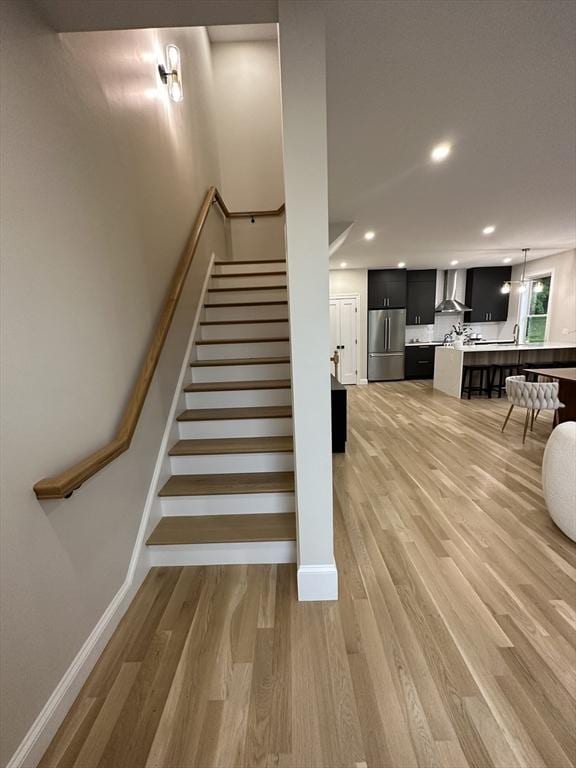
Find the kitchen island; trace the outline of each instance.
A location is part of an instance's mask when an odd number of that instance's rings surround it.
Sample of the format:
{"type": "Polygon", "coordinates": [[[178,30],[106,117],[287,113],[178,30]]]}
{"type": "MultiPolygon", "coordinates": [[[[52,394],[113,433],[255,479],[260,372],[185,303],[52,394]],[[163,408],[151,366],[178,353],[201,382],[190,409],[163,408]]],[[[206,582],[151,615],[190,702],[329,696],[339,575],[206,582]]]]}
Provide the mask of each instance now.
{"type": "Polygon", "coordinates": [[[566,362],[576,359],[576,343],[545,342],[537,344],[491,344],[469,345],[460,350],[449,346],[438,346],[435,351],[434,377],[433,384],[434,388],[453,397],[461,398],[463,367],[468,364],[504,364],[508,363],[516,365],[539,363],[544,364],[554,362],[566,362]]]}

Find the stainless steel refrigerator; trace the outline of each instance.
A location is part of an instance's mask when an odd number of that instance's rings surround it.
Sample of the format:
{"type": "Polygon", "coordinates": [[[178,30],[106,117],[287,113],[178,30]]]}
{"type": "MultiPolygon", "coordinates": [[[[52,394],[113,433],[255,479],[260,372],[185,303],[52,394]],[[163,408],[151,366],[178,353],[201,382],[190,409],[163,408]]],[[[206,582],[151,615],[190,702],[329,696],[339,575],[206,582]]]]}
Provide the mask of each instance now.
{"type": "Polygon", "coordinates": [[[382,310],[369,310],[368,315],[368,381],[374,381],[400,380],[404,378],[404,362],[406,309],[384,309],[382,310]]]}

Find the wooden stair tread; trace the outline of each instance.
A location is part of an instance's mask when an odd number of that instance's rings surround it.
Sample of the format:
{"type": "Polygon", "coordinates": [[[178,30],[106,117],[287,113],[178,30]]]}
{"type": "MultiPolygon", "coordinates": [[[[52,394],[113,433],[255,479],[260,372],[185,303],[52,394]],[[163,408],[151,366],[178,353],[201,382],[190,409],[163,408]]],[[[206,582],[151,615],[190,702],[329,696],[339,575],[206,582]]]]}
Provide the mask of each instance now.
{"type": "Polygon", "coordinates": [[[197,346],[199,346],[229,344],[240,344],[247,343],[245,344],[267,342],[288,342],[290,337],[258,337],[256,338],[235,338],[225,339],[203,340],[199,340],[195,342],[197,346]]]}
{"type": "Polygon", "coordinates": [[[256,407],[211,408],[205,409],[188,409],[181,413],[177,418],[178,421],[207,421],[276,418],[289,418],[292,414],[291,406],[260,406],[256,407]]]}
{"type": "Polygon", "coordinates": [[[237,278],[255,277],[268,276],[280,276],[288,274],[286,271],[263,271],[261,272],[241,272],[233,273],[217,274],[213,274],[212,277],[216,279],[237,278]]]}
{"type": "Polygon", "coordinates": [[[240,264],[244,265],[249,264],[256,264],[279,263],[286,263],[286,259],[260,259],[256,260],[239,260],[219,261],[215,261],[214,265],[218,266],[233,265],[240,264]]]}
{"type": "Polygon", "coordinates": [[[268,319],[251,319],[231,320],[209,321],[203,321],[199,324],[202,326],[211,326],[247,324],[258,324],[281,323],[289,323],[288,318],[270,318],[268,319]]]}
{"type": "Polygon", "coordinates": [[[204,360],[197,360],[190,363],[191,367],[233,366],[244,365],[275,364],[285,364],[290,362],[290,358],[286,356],[281,357],[262,357],[246,358],[226,359],[204,360]]]}
{"type": "Polygon", "coordinates": [[[176,516],[162,517],[147,541],[147,545],[166,545],[274,541],[294,541],[296,537],[296,522],[294,513],[219,515],[207,516],[176,516]]]}
{"type": "Polygon", "coordinates": [[[255,494],[261,493],[294,492],[294,472],[271,472],[269,473],[232,473],[205,475],[175,475],[169,478],[158,494],[162,497],[170,497],[208,495],[255,494]]]}
{"type": "Polygon", "coordinates": [[[283,300],[279,300],[277,301],[269,301],[249,302],[205,303],[204,307],[209,309],[227,307],[243,307],[247,306],[251,307],[264,306],[272,306],[287,305],[289,301],[283,300]]]}
{"type": "Polygon", "coordinates": [[[293,451],[293,436],[266,436],[265,437],[233,438],[187,439],[178,441],[169,451],[169,456],[241,454],[266,453],[288,453],[293,451]]]}
{"type": "Polygon", "coordinates": [[[288,379],[274,379],[272,380],[244,381],[231,381],[198,383],[192,383],[187,385],[184,390],[186,392],[199,392],[232,391],[261,390],[270,389],[291,389],[291,381],[288,379]]]}
{"type": "Polygon", "coordinates": [[[244,286],[236,287],[214,288],[209,288],[207,293],[239,292],[264,291],[287,290],[287,285],[261,285],[259,286],[244,286]]]}

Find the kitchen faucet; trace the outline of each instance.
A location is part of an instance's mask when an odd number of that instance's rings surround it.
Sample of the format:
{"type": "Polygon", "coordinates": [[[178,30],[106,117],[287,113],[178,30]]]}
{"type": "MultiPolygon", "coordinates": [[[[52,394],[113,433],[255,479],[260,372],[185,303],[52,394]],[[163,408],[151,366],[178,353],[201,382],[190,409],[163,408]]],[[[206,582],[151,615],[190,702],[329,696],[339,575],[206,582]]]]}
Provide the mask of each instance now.
{"type": "Polygon", "coordinates": [[[518,323],[515,323],[513,330],[514,345],[518,345],[519,343],[519,336],[520,328],[518,323]]]}

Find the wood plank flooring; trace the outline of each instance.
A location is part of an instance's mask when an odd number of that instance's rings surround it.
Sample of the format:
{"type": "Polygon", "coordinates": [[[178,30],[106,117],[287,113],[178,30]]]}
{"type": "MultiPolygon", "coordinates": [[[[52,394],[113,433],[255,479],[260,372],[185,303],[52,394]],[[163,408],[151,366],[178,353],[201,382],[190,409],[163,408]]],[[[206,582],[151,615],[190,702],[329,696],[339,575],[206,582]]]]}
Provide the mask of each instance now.
{"type": "Polygon", "coordinates": [[[576,547],[548,520],[539,483],[542,452],[552,423],[544,412],[522,447],[522,415],[513,416],[504,436],[500,431],[506,408],[505,399],[458,401],[433,392],[426,382],[400,382],[349,389],[350,425],[348,453],[334,458],[335,542],[340,581],[340,600],[335,603],[297,603],[294,565],[153,568],[43,759],[41,768],[248,768],[568,768],[576,763],[575,724],[576,547]]]}

